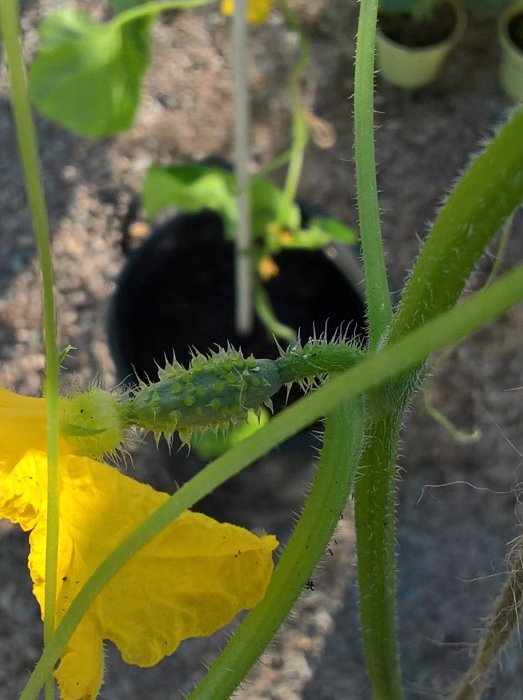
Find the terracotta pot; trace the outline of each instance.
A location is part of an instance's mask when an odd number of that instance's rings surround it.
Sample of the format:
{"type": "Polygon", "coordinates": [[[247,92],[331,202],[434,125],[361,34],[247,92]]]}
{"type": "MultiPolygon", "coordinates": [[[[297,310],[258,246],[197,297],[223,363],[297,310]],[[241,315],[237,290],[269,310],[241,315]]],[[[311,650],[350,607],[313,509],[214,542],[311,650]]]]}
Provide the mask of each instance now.
{"type": "Polygon", "coordinates": [[[498,25],[498,33],[501,50],[501,56],[499,72],[500,82],[503,89],[508,96],[513,100],[517,102],[523,100],[523,44],[518,45],[514,39],[513,32],[513,27],[514,21],[518,19],[523,27],[523,2],[520,1],[510,6],[501,14],[498,25]]]}
{"type": "MultiPolygon", "coordinates": [[[[447,5],[451,8],[453,15],[449,32],[444,38],[435,42],[420,46],[408,46],[387,36],[382,28],[378,25],[376,41],[377,45],[377,64],[384,79],[394,86],[406,89],[414,89],[419,88],[435,80],[439,73],[446,58],[462,37],[466,28],[467,19],[465,10],[457,0],[437,0],[436,5],[447,5]]],[[[420,33],[420,43],[425,43],[422,38],[420,33]]],[[[381,24],[386,25],[384,17],[381,24]]],[[[410,17],[405,20],[413,22],[410,17]]]]}

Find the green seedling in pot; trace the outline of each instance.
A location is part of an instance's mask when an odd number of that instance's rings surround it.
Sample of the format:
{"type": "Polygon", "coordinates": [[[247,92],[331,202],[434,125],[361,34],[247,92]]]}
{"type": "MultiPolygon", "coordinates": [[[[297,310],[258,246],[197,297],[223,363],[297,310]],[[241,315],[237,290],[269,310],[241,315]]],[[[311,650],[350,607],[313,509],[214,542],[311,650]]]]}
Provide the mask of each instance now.
{"type": "MultiPolygon", "coordinates": [[[[306,250],[317,250],[334,241],[344,244],[355,244],[355,232],[338,220],[323,216],[308,216],[295,201],[288,203],[285,191],[277,188],[271,180],[263,176],[253,176],[250,181],[251,223],[254,239],[251,254],[253,264],[258,273],[260,285],[279,273],[273,257],[285,249],[306,250]]],[[[165,208],[174,207],[186,212],[197,212],[207,208],[220,214],[224,223],[225,235],[231,241],[234,237],[237,225],[236,210],[236,180],[229,168],[216,165],[194,164],[164,167],[155,165],[150,168],[144,181],[143,200],[148,217],[153,218],[165,208]]],[[[287,341],[293,340],[295,330],[286,330],[270,315],[264,314],[267,300],[258,286],[257,301],[258,309],[270,331],[287,341]]]]}

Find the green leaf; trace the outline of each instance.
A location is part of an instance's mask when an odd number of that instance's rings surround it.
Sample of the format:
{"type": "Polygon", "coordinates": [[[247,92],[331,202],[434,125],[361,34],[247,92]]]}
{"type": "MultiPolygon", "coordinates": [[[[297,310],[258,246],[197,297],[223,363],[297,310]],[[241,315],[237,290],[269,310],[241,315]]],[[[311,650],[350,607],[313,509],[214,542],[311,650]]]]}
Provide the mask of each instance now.
{"type": "Polygon", "coordinates": [[[281,237],[278,242],[279,248],[290,249],[300,249],[315,250],[325,245],[330,242],[330,237],[318,228],[306,228],[293,233],[288,237],[281,237]]]}
{"type": "Polygon", "coordinates": [[[337,219],[326,217],[318,217],[311,220],[309,228],[318,228],[328,235],[332,241],[336,241],[352,245],[357,241],[357,233],[351,228],[347,226],[337,219]]]}
{"type": "Polygon", "coordinates": [[[279,244],[282,248],[305,249],[317,249],[333,241],[351,245],[355,243],[357,237],[353,229],[347,227],[337,219],[318,217],[312,219],[307,227],[299,230],[287,238],[280,239],[279,244]]]}
{"type": "Polygon", "coordinates": [[[220,167],[201,164],[192,164],[188,165],[166,167],[156,166],[151,166],[147,172],[144,182],[142,197],[148,218],[152,218],[162,209],[168,207],[176,207],[185,212],[194,212],[207,208],[217,212],[222,215],[229,234],[233,234],[233,224],[236,214],[235,191],[235,179],[233,173],[220,167]]]}
{"type": "MultiPolygon", "coordinates": [[[[174,206],[183,211],[192,212],[208,208],[219,213],[224,218],[227,234],[231,239],[235,234],[236,211],[236,182],[233,172],[218,166],[202,164],[190,164],[170,167],[153,166],[147,171],[142,196],[148,217],[152,218],[163,208],[174,206]]],[[[283,194],[269,179],[254,177],[251,181],[251,211],[253,232],[256,237],[263,238],[270,223],[275,220],[278,209],[283,194]]],[[[284,223],[286,227],[292,230],[299,226],[300,212],[298,205],[293,204],[284,223]]]]}
{"type": "Polygon", "coordinates": [[[95,23],[87,14],[66,8],[47,17],[40,26],[40,49],[29,73],[29,89],[32,100],[42,114],[80,135],[93,138],[107,137],[130,127],[139,101],[142,77],[150,63],[150,43],[149,28],[159,9],[152,7],[150,13],[124,22],[115,20],[104,24],[95,23]]]}

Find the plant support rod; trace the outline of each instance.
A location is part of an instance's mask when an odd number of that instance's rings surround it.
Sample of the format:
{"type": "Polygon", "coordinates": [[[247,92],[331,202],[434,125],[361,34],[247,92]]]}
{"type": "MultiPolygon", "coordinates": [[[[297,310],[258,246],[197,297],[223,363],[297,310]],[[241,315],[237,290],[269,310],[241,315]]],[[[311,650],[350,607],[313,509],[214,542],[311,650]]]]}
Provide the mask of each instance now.
{"type": "Polygon", "coordinates": [[[235,268],[236,312],[235,323],[238,334],[245,336],[251,332],[253,324],[253,271],[251,255],[252,236],[251,232],[249,178],[248,169],[249,109],[247,79],[247,39],[246,0],[236,0],[232,26],[234,101],[234,153],[237,190],[237,229],[235,237],[235,268]]]}

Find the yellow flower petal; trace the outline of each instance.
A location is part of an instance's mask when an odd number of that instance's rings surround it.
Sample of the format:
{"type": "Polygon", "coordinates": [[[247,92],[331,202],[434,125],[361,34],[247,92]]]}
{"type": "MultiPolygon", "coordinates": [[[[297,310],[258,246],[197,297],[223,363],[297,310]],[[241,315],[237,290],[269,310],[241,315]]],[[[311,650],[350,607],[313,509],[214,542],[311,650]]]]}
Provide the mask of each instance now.
{"type": "Polygon", "coordinates": [[[0,517],[6,518],[19,525],[25,530],[31,530],[37,525],[43,505],[42,501],[45,497],[47,485],[47,476],[46,469],[43,469],[39,461],[26,457],[19,462],[1,482],[0,493],[0,517]]]}
{"type": "MultiPolygon", "coordinates": [[[[262,23],[266,21],[272,5],[272,0],[247,0],[247,20],[251,23],[262,23]]],[[[223,15],[232,16],[234,12],[234,0],[222,0],[220,8],[223,15]]]]}
{"type": "MultiPolygon", "coordinates": [[[[272,552],[278,543],[273,536],[258,537],[243,529],[229,524],[221,524],[203,515],[187,511],[133,557],[103,590],[84,618],[64,652],[56,674],[64,700],[95,698],[102,675],[102,639],[114,641],[127,662],[149,667],[174,651],[182,640],[189,637],[209,635],[233,619],[240,610],[255,606],[263,597],[272,572],[272,552]]],[[[81,587],[110,551],[151,512],[169,497],[123,475],[115,469],[86,457],[66,456],[61,459],[61,509],[58,578],[60,584],[57,605],[57,623],[81,587]]],[[[33,452],[27,454],[11,472],[0,494],[0,514],[27,527],[37,523],[30,537],[31,551],[29,563],[35,594],[42,607],[44,590],[46,457],[44,453],[33,452]],[[32,500],[31,509],[25,500],[27,494],[32,500]]]]}
{"type": "Polygon", "coordinates": [[[29,441],[33,449],[46,450],[46,404],[45,399],[27,397],[19,395],[0,386],[0,473],[7,473],[23,455],[27,450],[29,441]]]}
{"type": "Polygon", "coordinates": [[[278,276],[280,271],[278,266],[272,257],[266,254],[258,263],[258,273],[264,282],[268,281],[278,276]]]}
{"type": "Polygon", "coordinates": [[[59,667],[55,674],[61,691],[61,697],[65,700],[95,700],[103,681],[104,659],[103,646],[100,642],[100,632],[95,619],[91,616],[86,616],[71,638],[61,659],[59,667]]]}

